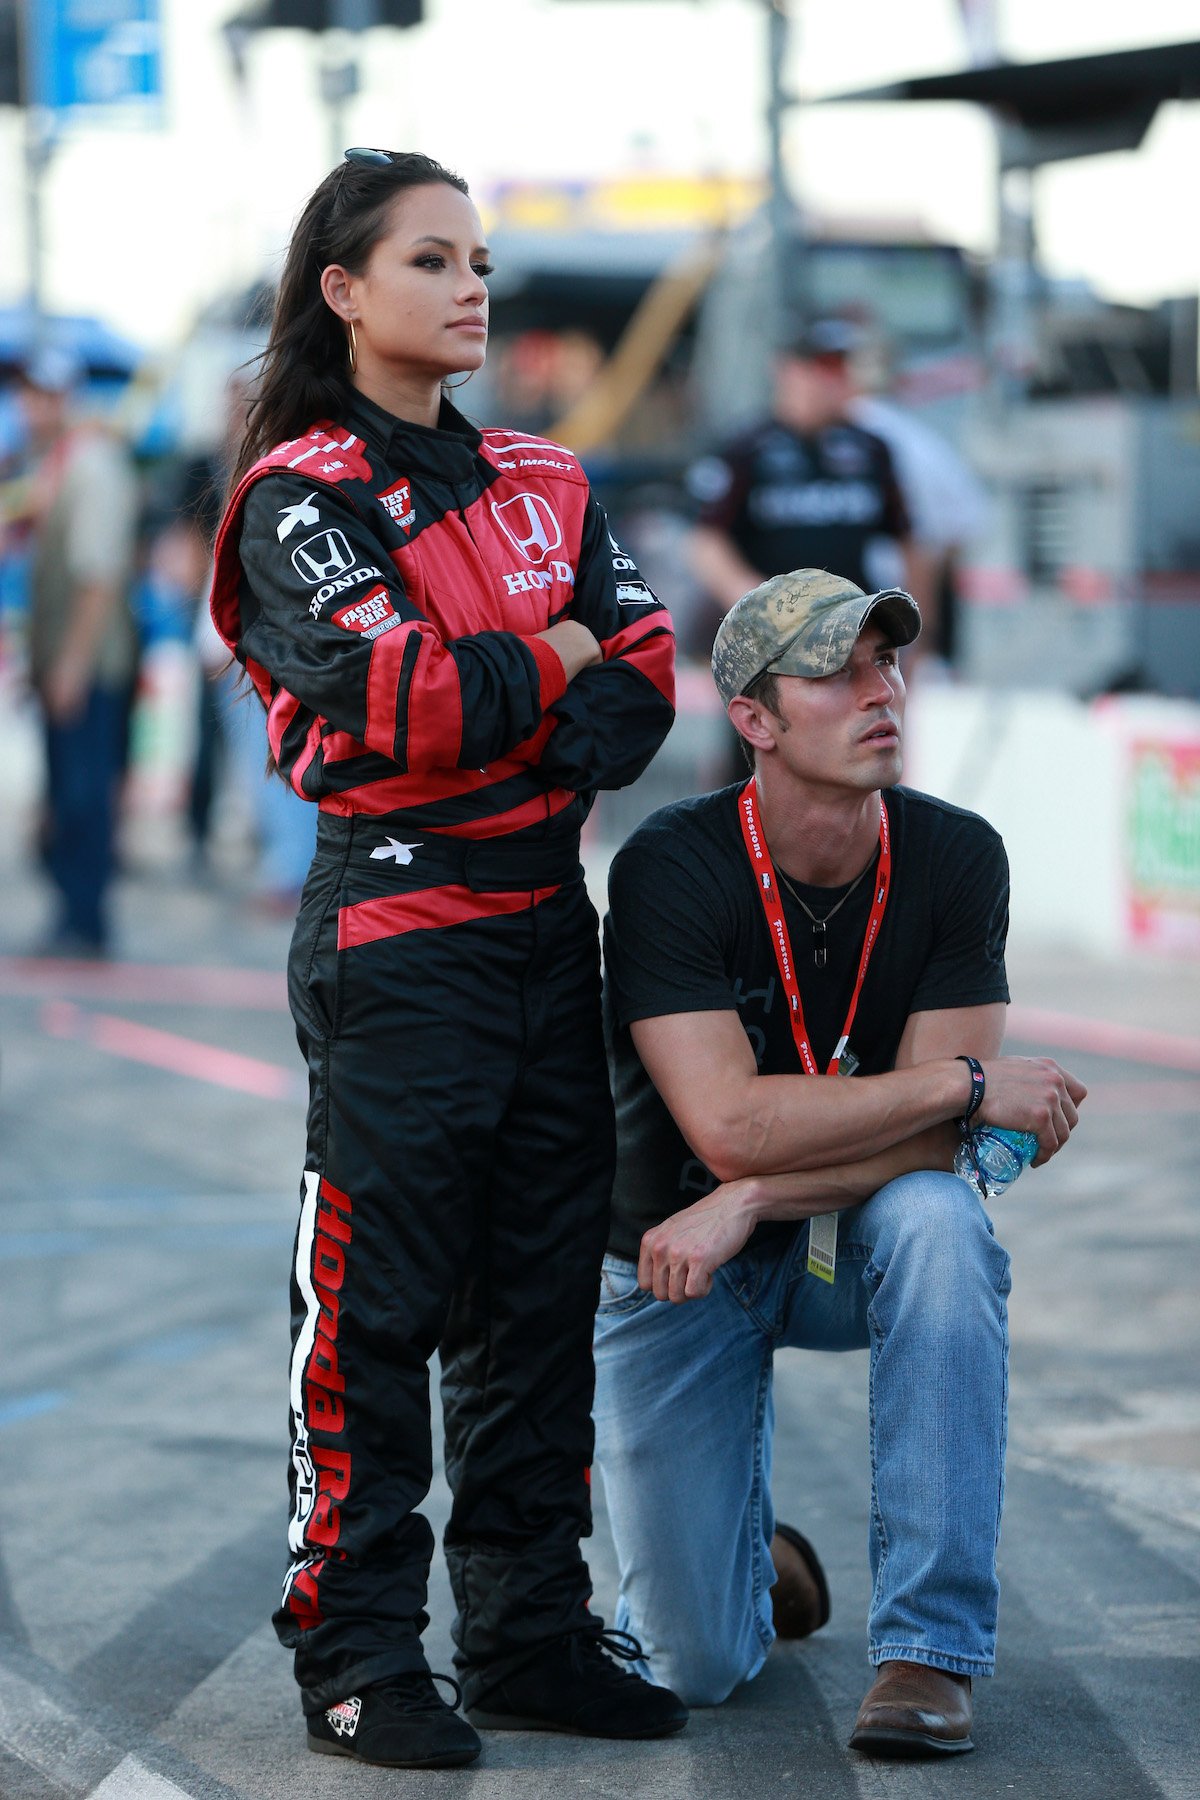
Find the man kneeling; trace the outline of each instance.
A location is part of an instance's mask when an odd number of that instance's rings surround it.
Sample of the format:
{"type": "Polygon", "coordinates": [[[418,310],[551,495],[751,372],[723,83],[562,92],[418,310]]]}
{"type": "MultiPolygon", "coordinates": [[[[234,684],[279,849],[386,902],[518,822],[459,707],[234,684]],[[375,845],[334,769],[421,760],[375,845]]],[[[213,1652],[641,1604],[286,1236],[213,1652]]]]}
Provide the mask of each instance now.
{"type": "Polygon", "coordinates": [[[803,570],[767,581],[737,602],[717,633],[713,677],[754,766],[750,782],[661,808],[634,833],[612,864],[606,937],[607,997],[621,1157],[597,1320],[597,1450],[621,1571],[617,1621],[646,1647],[642,1671],[694,1704],[715,1704],[759,1671],[775,1635],[803,1636],[829,1616],[823,1575],[813,1550],[794,1528],[775,1524],[770,1488],[775,1347],[871,1350],[870,1658],[878,1670],[849,1742],[869,1754],[939,1754],[971,1750],[971,1677],[993,1672],[998,1588],[995,1569],[1005,1442],[1008,1262],[973,1186],[950,1171],[965,1120],[1034,1132],[1042,1164],[1068,1140],[1085,1088],[1049,1059],[1002,1057],[1008,880],[1003,844],[983,819],[898,784],[905,691],[896,653],[921,627],[913,599],[897,589],[871,595],[823,571],[803,570]]]}

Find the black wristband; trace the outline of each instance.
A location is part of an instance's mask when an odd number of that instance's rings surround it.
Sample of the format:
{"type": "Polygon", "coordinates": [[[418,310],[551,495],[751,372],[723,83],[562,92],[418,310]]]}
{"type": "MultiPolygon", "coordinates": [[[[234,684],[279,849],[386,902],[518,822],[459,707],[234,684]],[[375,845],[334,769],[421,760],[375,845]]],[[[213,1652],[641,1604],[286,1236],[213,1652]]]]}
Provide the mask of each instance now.
{"type": "Polygon", "coordinates": [[[965,1062],[968,1066],[971,1078],[971,1091],[967,1105],[959,1121],[960,1128],[964,1135],[969,1131],[971,1122],[983,1102],[986,1084],[983,1066],[977,1059],[969,1055],[960,1055],[955,1059],[965,1062]]]}

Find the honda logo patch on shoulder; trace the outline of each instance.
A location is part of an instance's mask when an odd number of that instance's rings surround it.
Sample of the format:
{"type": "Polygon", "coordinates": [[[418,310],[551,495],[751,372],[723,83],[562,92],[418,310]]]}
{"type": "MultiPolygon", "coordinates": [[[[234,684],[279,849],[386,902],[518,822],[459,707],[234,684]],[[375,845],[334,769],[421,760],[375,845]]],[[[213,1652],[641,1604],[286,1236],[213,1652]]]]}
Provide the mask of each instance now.
{"type": "Polygon", "coordinates": [[[361,634],[370,639],[374,639],[402,623],[401,619],[392,606],[388,591],[385,586],[377,586],[369,591],[362,599],[341,608],[332,614],[332,622],[343,629],[361,634]]]}
{"type": "Polygon", "coordinates": [[[324,583],[352,568],[358,560],[341,529],[334,528],[308,538],[292,552],[292,564],[301,578],[313,584],[324,583]]]}
{"type": "Polygon", "coordinates": [[[354,1737],[361,1713],[362,1702],[360,1697],[354,1696],[326,1710],[325,1717],[331,1727],[339,1737],[354,1737]]]}
{"type": "Polygon", "coordinates": [[[549,503],[543,496],[530,492],[523,492],[510,500],[492,504],[491,511],[496,521],[512,544],[526,560],[535,564],[543,562],[564,544],[561,524],[549,503]]]}

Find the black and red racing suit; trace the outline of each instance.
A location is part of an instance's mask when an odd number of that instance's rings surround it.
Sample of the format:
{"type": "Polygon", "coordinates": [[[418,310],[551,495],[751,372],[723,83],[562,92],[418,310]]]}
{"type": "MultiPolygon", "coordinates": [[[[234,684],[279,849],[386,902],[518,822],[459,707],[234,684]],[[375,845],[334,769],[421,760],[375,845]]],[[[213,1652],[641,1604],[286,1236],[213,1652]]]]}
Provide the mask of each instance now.
{"type": "Polygon", "coordinates": [[[426,1666],[420,1642],[433,1534],[418,1509],[433,1475],[427,1361],[440,1350],[446,1455],[453,1505],[445,1546],[456,1604],[456,1657],[468,1702],[550,1638],[597,1627],[579,1539],[590,1532],[591,1327],[612,1182],[613,1124],[600,1024],[596,919],[583,885],[578,834],[595,790],[629,783],[651,759],[673,718],[673,643],[669,618],[615,541],[572,453],[514,431],[477,432],[446,402],[435,430],[399,421],[359,396],[338,424],[318,426],[257,463],[234,496],[219,534],[212,604],[215,623],[267,706],[269,739],[283,777],[320,807],[318,841],[288,960],[290,1001],[310,1074],[308,1142],[292,1287],[290,1564],[275,1629],[293,1650],[305,1709],[313,1713],[390,1674],[426,1666]],[[536,634],[567,615],[585,623],[605,657],[566,685],[561,662],[536,634]]]}

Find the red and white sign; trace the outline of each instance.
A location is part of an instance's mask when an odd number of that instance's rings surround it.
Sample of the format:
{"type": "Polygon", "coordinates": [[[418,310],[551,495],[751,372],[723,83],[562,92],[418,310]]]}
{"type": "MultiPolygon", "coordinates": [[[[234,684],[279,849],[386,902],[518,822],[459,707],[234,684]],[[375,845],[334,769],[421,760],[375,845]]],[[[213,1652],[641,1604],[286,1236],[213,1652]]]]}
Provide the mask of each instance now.
{"type": "Polygon", "coordinates": [[[1200,741],[1194,735],[1175,738],[1164,733],[1160,737],[1139,736],[1129,747],[1125,847],[1129,936],[1134,944],[1168,955],[1200,955],[1200,741]]]}

